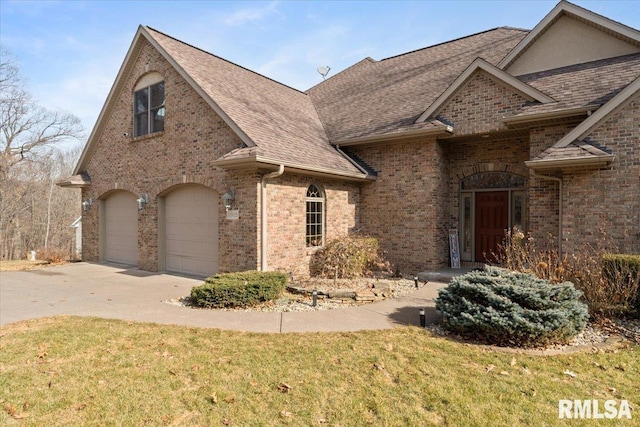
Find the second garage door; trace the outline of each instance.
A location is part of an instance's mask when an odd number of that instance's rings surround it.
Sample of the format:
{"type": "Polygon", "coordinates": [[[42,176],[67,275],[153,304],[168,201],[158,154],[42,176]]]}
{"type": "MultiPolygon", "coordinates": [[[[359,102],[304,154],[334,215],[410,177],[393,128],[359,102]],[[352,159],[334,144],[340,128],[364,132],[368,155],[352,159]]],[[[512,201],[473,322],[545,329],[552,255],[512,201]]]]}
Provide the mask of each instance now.
{"type": "Polygon", "coordinates": [[[165,200],[166,270],[173,272],[202,276],[210,276],[218,271],[218,214],[217,193],[204,186],[185,186],[173,191],[166,196],[165,200]]]}

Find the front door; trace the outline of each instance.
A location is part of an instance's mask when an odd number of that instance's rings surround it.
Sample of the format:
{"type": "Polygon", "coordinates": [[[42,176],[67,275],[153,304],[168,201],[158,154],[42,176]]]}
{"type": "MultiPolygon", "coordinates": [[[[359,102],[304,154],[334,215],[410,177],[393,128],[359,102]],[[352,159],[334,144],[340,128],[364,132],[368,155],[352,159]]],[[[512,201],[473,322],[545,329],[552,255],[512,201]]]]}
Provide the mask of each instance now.
{"type": "Polygon", "coordinates": [[[475,212],[475,257],[477,262],[493,261],[497,253],[505,235],[505,231],[509,226],[509,191],[492,191],[490,192],[477,192],[475,197],[476,201],[475,212]]]}

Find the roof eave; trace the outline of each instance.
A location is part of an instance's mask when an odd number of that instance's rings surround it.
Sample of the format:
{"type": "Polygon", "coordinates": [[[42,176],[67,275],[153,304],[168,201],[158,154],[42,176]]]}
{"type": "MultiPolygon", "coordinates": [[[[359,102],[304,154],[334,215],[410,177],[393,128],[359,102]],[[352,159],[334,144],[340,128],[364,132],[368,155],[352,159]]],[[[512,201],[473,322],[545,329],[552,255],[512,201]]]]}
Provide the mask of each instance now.
{"type": "Polygon", "coordinates": [[[327,177],[355,181],[367,181],[376,180],[375,176],[369,175],[365,173],[356,173],[326,168],[314,167],[294,162],[282,161],[261,156],[250,156],[246,157],[229,159],[220,159],[213,162],[215,166],[228,170],[239,169],[256,168],[277,170],[280,165],[284,165],[287,170],[306,175],[327,177]]]}
{"type": "Polygon", "coordinates": [[[66,179],[56,182],[56,185],[63,188],[88,188],[91,184],[91,180],[88,181],[82,178],[81,175],[75,175],[66,179]]]}
{"type": "Polygon", "coordinates": [[[508,117],[502,119],[503,123],[508,126],[536,122],[553,119],[559,119],[589,115],[600,107],[600,105],[590,105],[588,106],[584,106],[559,110],[548,112],[534,113],[508,117]]]}
{"type": "Polygon", "coordinates": [[[531,169],[535,170],[554,169],[572,167],[597,166],[604,166],[612,163],[615,159],[615,155],[608,155],[606,156],[598,156],[583,158],[561,158],[545,160],[546,159],[525,161],[525,165],[531,169]]]}
{"type": "Polygon", "coordinates": [[[454,133],[454,129],[452,126],[443,124],[434,128],[394,132],[383,134],[352,138],[331,142],[334,146],[345,147],[363,145],[379,142],[388,142],[407,139],[410,138],[446,135],[450,135],[454,133]]]}

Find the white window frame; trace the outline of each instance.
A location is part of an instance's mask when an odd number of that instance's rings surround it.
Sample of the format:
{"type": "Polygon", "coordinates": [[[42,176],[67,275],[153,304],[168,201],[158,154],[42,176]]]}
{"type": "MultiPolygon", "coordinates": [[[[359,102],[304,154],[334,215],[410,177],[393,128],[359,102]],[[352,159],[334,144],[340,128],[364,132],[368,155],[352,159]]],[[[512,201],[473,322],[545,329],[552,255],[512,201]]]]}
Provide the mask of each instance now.
{"type": "Polygon", "coordinates": [[[306,205],[305,212],[306,216],[305,225],[305,237],[306,247],[318,247],[324,245],[325,217],[325,199],[323,190],[319,185],[311,184],[307,189],[305,204],[306,205]]]}

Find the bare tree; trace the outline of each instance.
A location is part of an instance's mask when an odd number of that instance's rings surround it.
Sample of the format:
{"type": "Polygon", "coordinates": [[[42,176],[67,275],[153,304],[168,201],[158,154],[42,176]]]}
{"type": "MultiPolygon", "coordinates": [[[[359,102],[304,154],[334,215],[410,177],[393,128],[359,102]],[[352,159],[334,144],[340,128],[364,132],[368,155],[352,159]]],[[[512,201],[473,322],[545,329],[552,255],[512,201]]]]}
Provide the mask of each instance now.
{"type": "Polygon", "coordinates": [[[54,196],[53,180],[61,178],[63,173],[69,173],[59,166],[64,156],[60,143],[81,137],[82,127],[78,118],[70,113],[49,110],[35,103],[31,95],[26,89],[15,60],[10,53],[0,47],[0,259],[13,259],[23,256],[27,249],[41,246],[48,247],[51,239],[51,219],[54,196]],[[43,211],[45,215],[44,220],[40,217],[43,211]]]}

